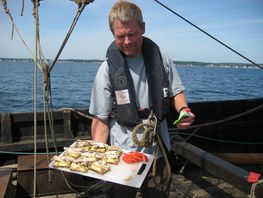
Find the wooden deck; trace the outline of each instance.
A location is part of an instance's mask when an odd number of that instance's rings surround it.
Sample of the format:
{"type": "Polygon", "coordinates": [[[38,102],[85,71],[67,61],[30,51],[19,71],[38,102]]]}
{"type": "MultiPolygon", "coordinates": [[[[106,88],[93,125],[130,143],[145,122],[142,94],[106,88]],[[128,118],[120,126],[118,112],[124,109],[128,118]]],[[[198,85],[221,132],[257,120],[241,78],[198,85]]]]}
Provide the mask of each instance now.
{"type": "Polygon", "coordinates": [[[12,177],[12,173],[15,168],[13,167],[15,166],[3,166],[5,167],[0,167],[0,197],[3,198],[7,198],[14,197],[15,195],[15,186],[12,185],[13,178],[12,177]]]}

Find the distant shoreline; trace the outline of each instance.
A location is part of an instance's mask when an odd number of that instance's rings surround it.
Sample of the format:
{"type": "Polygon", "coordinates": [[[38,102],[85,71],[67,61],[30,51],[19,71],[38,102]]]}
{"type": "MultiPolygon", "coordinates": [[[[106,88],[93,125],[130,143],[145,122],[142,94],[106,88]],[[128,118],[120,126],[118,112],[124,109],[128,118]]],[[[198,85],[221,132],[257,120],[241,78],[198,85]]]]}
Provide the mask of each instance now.
{"type": "MultiPolygon", "coordinates": [[[[174,64],[178,66],[207,66],[214,67],[212,66],[229,67],[235,67],[252,68],[256,67],[255,65],[248,63],[230,63],[226,62],[218,63],[208,62],[190,61],[173,61],[174,64]]],[[[59,58],[58,63],[101,63],[105,60],[95,59],[60,59],[59,58]]],[[[29,58],[0,58],[0,62],[33,62],[33,60],[29,58]]],[[[48,59],[49,62],[53,61],[50,59],[48,59]]],[[[263,64],[258,64],[261,66],[263,66],[263,64]]]]}

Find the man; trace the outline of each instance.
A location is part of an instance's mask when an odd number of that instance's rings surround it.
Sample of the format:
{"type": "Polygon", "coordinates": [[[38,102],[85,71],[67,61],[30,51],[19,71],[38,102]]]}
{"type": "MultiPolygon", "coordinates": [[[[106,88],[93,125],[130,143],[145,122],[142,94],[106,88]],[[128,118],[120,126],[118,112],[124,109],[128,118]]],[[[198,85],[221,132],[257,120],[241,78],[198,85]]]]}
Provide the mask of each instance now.
{"type": "MultiPolygon", "coordinates": [[[[183,111],[188,107],[187,104],[183,86],[172,62],[166,52],[149,39],[142,36],[145,32],[145,25],[140,8],[135,4],[125,1],[119,1],[113,5],[109,15],[109,25],[115,40],[108,48],[106,60],[101,65],[98,71],[92,88],[90,108],[89,112],[94,116],[92,124],[91,132],[93,140],[106,143],[108,142],[112,145],[120,146],[122,149],[138,151],[153,154],[156,148],[155,142],[148,147],[140,147],[133,141],[132,136],[133,130],[136,125],[147,120],[149,114],[152,110],[158,121],[157,131],[160,135],[167,149],[170,150],[170,142],[167,125],[166,117],[169,111],[169,105],[171,100],[173,105],[178,112],[183,111]]],[[[194,114],[188,111],[188,117],[183,119],[177,126],[183,128],[190,126],[194,120],[194,114]]],[[[129,193],[125,193],[125,197],[135,197],[136,190],[130,189],[129,193]]],[[[117,190],[117,197],[122,197],[120,192],[127,192],[128,187],[124,187],[117,190]]],[[[157,190],[153,187],[150,191],[145,190],[145,198],[151,190],[157,190]]],[[[155,193],[158,198],[163,194],[155,193]]],[[[142,137],[142,134],[137,135],[142,137]]]]}

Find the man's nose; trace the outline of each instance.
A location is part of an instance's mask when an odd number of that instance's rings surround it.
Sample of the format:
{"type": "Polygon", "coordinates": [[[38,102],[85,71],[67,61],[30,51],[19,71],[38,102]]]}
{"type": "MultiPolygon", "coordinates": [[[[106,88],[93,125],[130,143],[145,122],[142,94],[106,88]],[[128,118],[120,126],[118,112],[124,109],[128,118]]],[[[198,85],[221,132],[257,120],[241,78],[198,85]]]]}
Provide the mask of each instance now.
{"type": "Polygon", "coordinates": [[[129,37],[130,36],[125,36],[125,38],[124,42],[126,45],[130,43],[131,43],[131,41],[129,37]]]}

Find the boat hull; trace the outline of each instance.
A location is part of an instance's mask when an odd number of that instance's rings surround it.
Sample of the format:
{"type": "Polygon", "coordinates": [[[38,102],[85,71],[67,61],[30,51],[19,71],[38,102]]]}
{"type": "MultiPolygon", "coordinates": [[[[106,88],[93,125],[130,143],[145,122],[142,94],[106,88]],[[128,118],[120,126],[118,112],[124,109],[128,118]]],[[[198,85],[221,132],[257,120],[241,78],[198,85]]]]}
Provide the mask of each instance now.
{"type": "MultiPolygon", "coordinates": [[[[189,103],[191,110],[195,113],[196,117],[194,125],[200,126],[185,130],[179,130],[173,125],[173,121],[177,118],[178,114],[173,109],[170,114],[168,120],[169,131],[171,138],[181,137],[186,138],[188,142],[206,151],[214,153],[257,153],[263,150],[263,135],[262,131],[263,125],[263,108],[254,111],[248,114],[228,121],[220,122],[234,116],[242,114],[263,104],[263,98],[259,99],[241,100],[201,102],[189,103]]],[[[1,131],[0,138],[0,151],[18,151],[23,152],[34,150],[34,116],[32,112],[18,113],[11,113],[0,113],[0,120],[1,131]]],[[[54,125],[54,137],[58,148],[70,145],[78,138],[91,138],[91,124],[92,120],[84,117],[74,111],[67,110],[63,111],[53,111],[54,125]]],[[[44,114],[40,112],[37,115],[36,137],[38,150],[45,150],[44,114]]],[[[54,144],[49,126],[47,129],[48,146],[50,150],[54,149],[54,144]]],[[[79,112],[88,115],[88,110],[80,110],[79,112]]]]}

